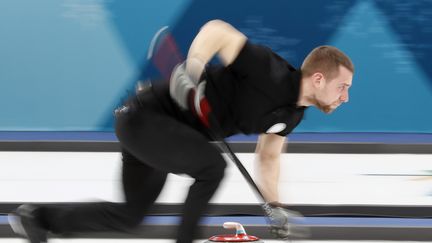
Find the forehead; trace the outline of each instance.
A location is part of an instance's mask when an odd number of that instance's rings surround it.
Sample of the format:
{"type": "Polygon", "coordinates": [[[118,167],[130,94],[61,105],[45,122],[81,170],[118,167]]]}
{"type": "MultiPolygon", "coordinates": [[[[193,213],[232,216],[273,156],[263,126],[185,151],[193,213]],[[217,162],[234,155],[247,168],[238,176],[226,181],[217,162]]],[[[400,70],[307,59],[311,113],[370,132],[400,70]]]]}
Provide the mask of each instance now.
{"type": "Polygon", "coordinates": [[[343,66],[339,66],[339,73],[336,77],[335,80],[339,83],[343,83],[351,86],[352,85],[353,73],[345,67],[343,66]]]}

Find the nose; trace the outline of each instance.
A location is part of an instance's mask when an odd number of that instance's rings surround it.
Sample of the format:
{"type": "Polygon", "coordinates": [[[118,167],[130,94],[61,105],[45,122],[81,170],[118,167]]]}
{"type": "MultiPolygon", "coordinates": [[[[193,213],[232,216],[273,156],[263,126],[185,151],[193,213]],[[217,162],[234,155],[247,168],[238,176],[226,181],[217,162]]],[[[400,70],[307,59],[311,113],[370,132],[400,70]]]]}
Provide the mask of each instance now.
{"type": "Polygon", "coordinates": [[[349,101],[349,95],[348,91],[347,91],[343,93],[340,98],[340,101],[346,103],[349,101]]]}

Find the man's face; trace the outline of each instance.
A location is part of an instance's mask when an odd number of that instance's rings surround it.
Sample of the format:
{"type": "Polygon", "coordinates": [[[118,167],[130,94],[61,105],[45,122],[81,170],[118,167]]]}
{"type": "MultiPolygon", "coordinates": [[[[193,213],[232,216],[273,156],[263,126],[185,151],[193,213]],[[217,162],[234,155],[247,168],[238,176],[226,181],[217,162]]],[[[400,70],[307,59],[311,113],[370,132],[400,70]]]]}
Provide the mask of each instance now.
{"type": "Polygon", "coordinates": [[[339,66],[339,74],[331,80],[325,80],[317,90],[315,97],[316,103],[317,108],[324,112],[328,114],[332,112],[339,106],[343,103],[348,102],[349,98],[349,89],[352,84],[353,73],[343,66],[339,66]]]}

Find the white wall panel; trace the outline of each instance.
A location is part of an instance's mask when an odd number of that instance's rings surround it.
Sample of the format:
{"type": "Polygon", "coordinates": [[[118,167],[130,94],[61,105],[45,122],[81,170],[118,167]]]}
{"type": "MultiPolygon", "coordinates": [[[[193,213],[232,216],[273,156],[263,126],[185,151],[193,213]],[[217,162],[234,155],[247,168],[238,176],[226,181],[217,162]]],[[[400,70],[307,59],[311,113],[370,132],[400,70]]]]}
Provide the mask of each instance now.
{"type": "MultiPolygon", "coordinates": [[[[415,155],[399,154],[395,155],[381,154],[283,154],[282,159],[282,166],[280,186],[281,202],[297,204],[372,204],[395,205],[432,205],[432,176],[428,176],[432,163],[432,155],[415,155]]],[[[122,201],[120,178],[121,161],[119,153],[45,152],[0,152],[0,202],[67,202],[101,200],[122,201]]],[[[257,201],[252,191],[236,168],[232,163],[228,163],[225,179],[212,201],[216,203],[253,203],[257,201]]],[[[188,186],[194,181],[186,176],[170,175],[158,202],[173,203],[183,202],[188,186]]],[[[253,154],[237,154],[248,170],[253,173],[253,154]]]]}

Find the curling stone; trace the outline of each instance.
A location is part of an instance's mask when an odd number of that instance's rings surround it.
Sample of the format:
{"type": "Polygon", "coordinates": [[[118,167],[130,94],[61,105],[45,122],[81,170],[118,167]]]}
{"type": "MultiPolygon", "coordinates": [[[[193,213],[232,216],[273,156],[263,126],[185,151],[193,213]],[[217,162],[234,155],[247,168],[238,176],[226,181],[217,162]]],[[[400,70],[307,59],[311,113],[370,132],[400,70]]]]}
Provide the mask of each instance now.
{"type": "Polygon", "coordinates": [[[256,236],[248,235],[241,224],[236,222],[225,222],[223,225],[224,228],[229,229],[236,229],[236,234],[215,235],[211,237],[206,241],[203,243],[227,242],[246,243],[246,242],[261,243],[265,243],[257,237],[256,236]]]}

